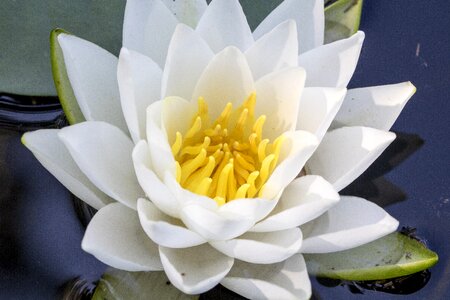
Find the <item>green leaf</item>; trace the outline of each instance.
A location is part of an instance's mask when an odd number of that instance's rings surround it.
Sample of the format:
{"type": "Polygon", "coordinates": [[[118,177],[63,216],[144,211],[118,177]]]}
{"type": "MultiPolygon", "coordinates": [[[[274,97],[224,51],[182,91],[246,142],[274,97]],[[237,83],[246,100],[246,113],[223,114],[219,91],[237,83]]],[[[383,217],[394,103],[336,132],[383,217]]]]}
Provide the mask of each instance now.
{"type": "Polygon", "coordinates": [[[339,0],[330,4],[329,3],[333,1],[329,1],[325,4],[329,4],[325,9],[325,43],[330,43],[337,40],[349,37],[358,31],[359,27],[363,3],[363,0],[339,0]]]}
{"type": "Polygon", "coordinates": [[[69,123],[73,124],[85,121],[85,119],[81,111],[76,99],[68,77],[62,51],[57,38],[60,33],[68,33],[61,29],[56,29],[51,32],[50,39],[50,50],[52,70],[54,83],[62,106],[65,114],[69,123]]]}
{"type": "Polygon", "coordinates": [[[392,233],[392,234],[365,245],[352,249],[335,253],[321,254],[309,254],[305,256],[308,272],[312,275],[336,279],[356,281],[387,279],[409,275],[429,268],[436,264],[438,260],[437,254],[427,248],[420,242],[405,235],[398,233],[392,233]]]}
{"type": "Polygon", "coordinates": [[[110,268],[105,273],[100,280],[98,285],[92,298],[93,300],[114,299],[165,299],[190,300],[200,298],[197,296],[192,296],[184,294],[172,285],[170,283],[163,271],[153,272],[128,272],[110,268]]]}
{"type": "Polygon", "coordinates": [[[52,78],[50,62],[49,34],[52,29],[62,27],[80,37],[93,42],[115,54],[120,51],[123,17],[126,0],[79,0],[75,1],[59,0],[34,1],[24,0],[2,0],[0,4],[0,68],[1,72],[0,81],[0,92],[26,95],[45,96],[54,96],[56,93],[52,78]]]}

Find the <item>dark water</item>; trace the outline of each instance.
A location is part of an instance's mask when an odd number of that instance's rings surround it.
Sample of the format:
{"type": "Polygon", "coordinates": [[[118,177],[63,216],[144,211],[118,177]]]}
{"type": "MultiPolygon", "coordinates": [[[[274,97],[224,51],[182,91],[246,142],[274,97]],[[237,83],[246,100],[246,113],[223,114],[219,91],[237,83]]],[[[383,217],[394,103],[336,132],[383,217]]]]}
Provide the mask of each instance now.
{"type": "MultiPolygon", "coordinates": [[[[410,80],[416,85],[418,91],[405,109],[393,128],[398,134],[398,138],[375,165],[343,193],[364,196],[382,205],[405,226],[416,228],[416,234],[433,250],[439,254],[440,262],[428,272],[394,282],[345,283],[313,279],[314,299],[446,299],[450,297],[450,136],[449,132],[450,96],[450,4],[446,1],[409,1],[365,0],[361,27],[367,37],[358,68],[350,87],[359,87],[400,82],[410,80]],[[401,290],[405,295],[391,294],[401,290]]],[[[13,121],[20,121],[22,130],[36,127],[61,126],[65,124],[58,107],[53,100],[36,99],[28,103],[26,99],[18,99],[26,106],[16,107],[7,104],[0,108],[0,234],[0,299],[53,299],[80,288],[89,290],[89,283],[94,281],[104,272],[105,266],[79,248],[84,230],[83,221],[78,218],[72,197],[33,157],[20,143],[20,133],[11,130],[13,121]],[[47,105],[30,107],[36,101],[47,105]],[[11,115],[11,110],[19,110],[18,114],[11,115]],[[81,277],[85,282],[73,281],[81,277]],[[78,282],[78,287],[73,288],[73,282],[78,282]],[[13,117],[8,119],[2,112],[13,117]]],[[[219,288],[201,297],[205,299],[239,299],[236,295],[219,288]]]]}

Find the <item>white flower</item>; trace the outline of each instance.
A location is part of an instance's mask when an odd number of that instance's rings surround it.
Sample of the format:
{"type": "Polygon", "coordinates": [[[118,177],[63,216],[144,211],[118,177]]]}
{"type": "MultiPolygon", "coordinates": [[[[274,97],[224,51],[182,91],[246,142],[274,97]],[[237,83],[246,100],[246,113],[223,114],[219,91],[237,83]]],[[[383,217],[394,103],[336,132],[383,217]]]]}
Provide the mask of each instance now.
{"type": "Polygon", "coordinates": [[[99,210],[87,228],[81,247],[108,265],[128,271],[164,271],[175,286],[186,293],[203,293],[219,283],[248,298],[310,298],[311,290],[302,253],[325,253],[348,249],[370,242],[395,230],[399,223],[374,203],[356,197],[340,196],[336,193],[357,178],[396,137],[388,131],[414,90],[410,83],[349,90],[345,88],[356,66],[364,36],[362,31],[345,40],[323,46],[323,1],[287,0],[271,13],[252,34],[237,0],[215,0],[207,7],[204,1],[160,1],[128,0],[125,14],[123,47],[119,59],[91,43],[68,34],[59,34],[58,40],[62,48],[69,78],[81,110],[87,121],[58,130],[41,130],[24,134],[23,141],[45,167],[78,197],[99,210]]]}

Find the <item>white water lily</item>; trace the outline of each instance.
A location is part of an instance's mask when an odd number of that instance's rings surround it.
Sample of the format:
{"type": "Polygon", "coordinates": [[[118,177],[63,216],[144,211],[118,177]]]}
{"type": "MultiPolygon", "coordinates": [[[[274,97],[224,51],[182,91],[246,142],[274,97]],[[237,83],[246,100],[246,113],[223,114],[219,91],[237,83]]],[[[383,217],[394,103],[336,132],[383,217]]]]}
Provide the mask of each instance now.
{"type": "Polygon", "coordinates": [[[373,203],[357,197],[341,196],[337,193],[360,175],[396,137],[388,131],[414,90],[411,83],[345,90],[357,63],[364,35],[361,31],[345,40],[323,45],[323,1],[286,0],[267,17],[252,34],[237,0],[214,0],[208,7],[204,1],[128,0],[125,14],[123,46],[119,59],[90,42],[65,34],[58,35],[71,85],[86,121],[60,130],[41,130],[24,134],[23,141],[39,161],[75,195],[98,210],[87,229],[81,247],[108,265],[128,271],[164,271],[175,287],[190,295],[205,292],[219,283],[248,298],[307,299],[312,293],[302,253],[328,253],[353,248],[372,241],[396,230],[398,222],[373,203]]]}

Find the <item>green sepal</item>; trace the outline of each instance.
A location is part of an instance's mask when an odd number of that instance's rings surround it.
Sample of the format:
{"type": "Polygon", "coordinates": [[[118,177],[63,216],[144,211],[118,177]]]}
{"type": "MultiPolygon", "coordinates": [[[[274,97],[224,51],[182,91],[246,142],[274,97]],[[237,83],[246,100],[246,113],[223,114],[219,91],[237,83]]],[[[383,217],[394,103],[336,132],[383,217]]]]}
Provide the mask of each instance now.
{"type": "Polygon", "coordinates": [[[71,85],[68,77],[63,55],[63,53],[58,41],[58,35],[62,33],[69,34],[69,33],[62,29],[53,29],[50,35],[50,53],[52,69],[52,73],[55,86],[61,104],[68,121],[70,124],[74,124],[85,121],[85,119],[78,104],[71,85]]]}
{"type": "Polygon", "coordinates": [[[198,299],[198,296],[186,295],[172,285],[167,278],[163,271],[147,272],[130,272],[109,268],[103,275],[96,288],[92,299],[95,300],[118,299],[166,299],[189,300],[198,299]]]}
{"type": "Polygon", "coordinates": [[[304,254],[309,274],[321,277],[353,281],[379,280],[388,279],[409,275],[429,268],[436,264],[438,260],[438,255],[434,252],[428,249],[420,242],[403,234],[397,233],[393,233],[365,245],[352,249],[333,253],[321,254],[304,254]]]}
{"type": "Polygon", "coordinates": [[[339,0],[325,7],[325,44],[330,43],[334,41],[350,37],[352,35],[357,32],[359,28],[363,4],[363,0],[339,0]]]}

